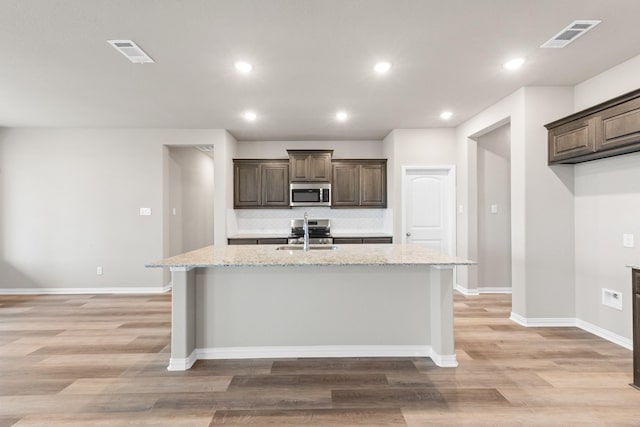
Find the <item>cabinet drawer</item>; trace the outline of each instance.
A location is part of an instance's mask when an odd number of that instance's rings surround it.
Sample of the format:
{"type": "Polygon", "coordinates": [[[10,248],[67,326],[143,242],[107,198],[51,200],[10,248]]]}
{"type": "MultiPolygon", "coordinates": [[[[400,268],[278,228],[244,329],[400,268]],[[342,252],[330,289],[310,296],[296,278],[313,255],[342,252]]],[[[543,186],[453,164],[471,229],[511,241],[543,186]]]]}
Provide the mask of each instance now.
{"type": "Polygon", "coordinates": [[[229,238],[228,240],[228,244],[231,245],[254,245],[258,244],[258,240],[257,239],[245,238],[229,238]]]}
{"type": "Polygon", "coordinates": [[[367,238],[362,238],[364,244],[391,244],[392,242],[392,238],[390,237],[371,237],[367,238]]]}
{"type": "Polygon", "coordinates": [[[263,239],[258,239],[257,244],[262,245],[285,245],[289,242],[287,238],[261,238],[263,239]]]}
{"type": "Polygon", "coordinates": [[[333,238],[333,243],[336,244],[362,244],[363,240],[362,238],[333,238]]]}

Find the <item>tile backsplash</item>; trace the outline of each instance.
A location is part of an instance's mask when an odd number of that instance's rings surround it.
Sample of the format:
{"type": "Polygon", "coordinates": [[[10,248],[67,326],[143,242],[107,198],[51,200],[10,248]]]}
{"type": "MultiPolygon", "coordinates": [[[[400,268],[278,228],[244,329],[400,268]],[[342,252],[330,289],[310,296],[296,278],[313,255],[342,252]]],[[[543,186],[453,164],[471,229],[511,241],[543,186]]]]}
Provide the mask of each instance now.
{"type": "Polygon", "coordinates": [[[308,212],[309,217],[315,219],[331,219],[332,233],[360,233],[367,232],[392,234],[392,221],[390,209],[332,209],[325,207],[296,207],[289,209],[247,209],[229,210],[228,215],[229,220],[227,228],[227,235],[244,234],[288,234],[290,230],[290,219],[303,218],[304,212],[308,212]]]}

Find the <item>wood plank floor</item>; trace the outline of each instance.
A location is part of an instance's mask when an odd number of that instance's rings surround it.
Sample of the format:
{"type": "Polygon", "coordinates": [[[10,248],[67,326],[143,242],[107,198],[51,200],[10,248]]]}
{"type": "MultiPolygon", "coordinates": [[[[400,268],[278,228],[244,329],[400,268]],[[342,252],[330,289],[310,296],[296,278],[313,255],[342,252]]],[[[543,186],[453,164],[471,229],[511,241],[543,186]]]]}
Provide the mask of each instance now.
{"type": "Polygon", "coordinates": [[[198,362],[190,372],[168,372],[170,313],[170,294],[155,296],[144,295],[0,296],[0,426],[117,426],[121,425],[154,426],[262,425],[374,426],[469,425],[513,426],[640,425],[640,391],[631,388],[632,352],[575,328],[523,328],[508,320],[511,304],[509,295],[455,296],[456,351],[460,366],[454,369],[437,367],[427,358],[235,360],[198,362]]]}

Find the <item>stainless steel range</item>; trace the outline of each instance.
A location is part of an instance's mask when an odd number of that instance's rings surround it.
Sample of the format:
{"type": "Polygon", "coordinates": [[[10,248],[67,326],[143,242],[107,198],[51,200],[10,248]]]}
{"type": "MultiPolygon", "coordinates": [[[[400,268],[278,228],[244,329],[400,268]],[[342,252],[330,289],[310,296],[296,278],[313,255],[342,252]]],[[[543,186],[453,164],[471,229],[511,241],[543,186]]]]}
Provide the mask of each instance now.
{"type": "MultiPolygon", "coordinates": [[[[328,219],[308,219],[309,239],[309,244],[332,244],[333,240],[330,233],[331,221],[328,219]]],[[[291,221],[291,233],[288,238],[288,244],[304,244],[304,219],[295,219],[291,221]]]]}

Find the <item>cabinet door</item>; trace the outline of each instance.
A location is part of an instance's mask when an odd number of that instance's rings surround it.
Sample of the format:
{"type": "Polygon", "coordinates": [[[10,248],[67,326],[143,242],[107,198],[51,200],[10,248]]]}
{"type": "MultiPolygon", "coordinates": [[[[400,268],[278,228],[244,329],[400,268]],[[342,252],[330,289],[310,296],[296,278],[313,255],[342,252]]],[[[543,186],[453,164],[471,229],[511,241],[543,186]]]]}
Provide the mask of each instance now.
{"type": "Polygon", "coordinates": [[[308,164],[309,168],[307,178],[309,181],[328,182],[331,180],[331,153],[320,153],[318,154],[313,154],[309,155],[308,164]]]}
{"type": "Polygon", "coordinates": [[[261,165],[262,197],[262,206],[269,207],[289,207],[289,162],[285,163],[265,163],[261,165]]]}
{"type": "Polygon", "coordinates": [[[292,182],[297,181],[306,181],[309,169],[309,163],[310,159],[309,155],[305,154],[290,154],[289,164],[290,166],[290,176],[292,182]]]}
{"type": "Polygon", "coordinates": [[[332,194],[332,207],[350,207],[359,206],[360,181],[359,178],[359,165],[352,163],[334,163],[333,167],[332,194]]]}
{"type": "Polygon", "coordinates": [[[360,174],[360,205],[364,207],[386,207],[386,163],[379,163],[373,164],[365,163],[361,165],[360,174]]]}
{"type": "Polygon", "coordinates": [[[234,162],[234,208],[260,207],[262,203],[261,176],[259,162],[234,162]]]}
{"type": "Polygon", "coordinates": [[[593,117],[568,123],[549,130],[548,141],[548,149],[549,163],[552,163],[567,159],[592,153],[596,150],[596,143],[597,135],[600,125],[598,118],[593,117]]]}
{"type": "Polygon", "coordinates": [[[635,99],[621,104],[604,111],[601,116],[602,124],[602,137],[597,142],[597,150],[601,151],[626,146],[640,142],[640,99],[635,99]]]}
{"type": "Polygon", "coordinates": [[[331,152],[290,152],[290,174],[292,182],[329,182],[331,178],[331,152]]]}

